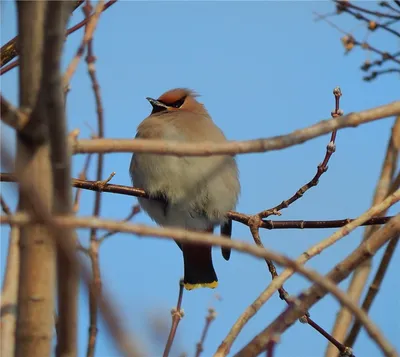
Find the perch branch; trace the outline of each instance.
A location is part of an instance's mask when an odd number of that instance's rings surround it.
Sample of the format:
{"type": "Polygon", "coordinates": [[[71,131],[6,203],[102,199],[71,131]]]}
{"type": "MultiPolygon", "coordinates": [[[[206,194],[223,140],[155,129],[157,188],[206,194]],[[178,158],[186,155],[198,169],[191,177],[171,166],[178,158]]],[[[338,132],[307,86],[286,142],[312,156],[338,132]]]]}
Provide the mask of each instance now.
{"type": "Polygon", "coordinates": [[[297,130],[289,134],[265,139],[260,139],[245,141],[233,141],[220,144],[211,142],[195,143],[185,143],[172,141],[139,139],[105,139],[77,140],[72,144],[74,152],[80,154],[84,153],[139,152],[153,153],[161,155],[192,156],[231,155],[245,153],[265,152],[274,150],[278,150],[293,146],[342,128],[353,127],[376,120],[400,114],[400,101],[396,101],[389,104],[356,113],[353,113],[332,119],[323,121],[306,128],[297,130]]]}

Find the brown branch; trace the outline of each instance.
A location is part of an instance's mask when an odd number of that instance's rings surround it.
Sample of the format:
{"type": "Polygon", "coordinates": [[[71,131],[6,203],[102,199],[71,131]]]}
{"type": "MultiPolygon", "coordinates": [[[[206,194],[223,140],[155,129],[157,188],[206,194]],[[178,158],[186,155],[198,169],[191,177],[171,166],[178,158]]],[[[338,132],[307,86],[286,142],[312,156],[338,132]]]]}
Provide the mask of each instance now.
{"type": "MultiPolygon", "coordinates": [[[[32,214],[28,216],[33,218],[36,221],[42,222],[45,226],[46,232],[50,232],[49,236],[54,240],[56,247],[64,252],[68,258],[68,263],[71,267],[75,267],[80,273],[87,288],[90,282],[90,274],[86,266],[76,254],[76,245],[72,244],[67,238],[65,228],[76,228],[73,226],[67,227],[63,227],[58,224],[54,218],[47,204],[42,198],[39,191],[32,181],[32,177],[21,174],[17,170],[17,177],[20,183],[20,192],[26,199],[32,209],[32,214]]],[[[121,317],[113,305],[111,297],[107,289],[103,289],[103,293],[99,302],[100,310],[104,319],[106,326],[114,339],[120,352],[124,355],[133,357],[142,356],[143,352],[139,348],[134,336],[125,325],[121,317]]],[[[11,165],[11,158],[6,149],[2,148],[2,164],[9,169],[11,165]]],[[[28,227],[31,232],[33,222],[28,227]]],[[[37,283],[34,290],[38,291],[37,283]]],[[[39,335],[43,341],[44,335],[39,335]]],[[[22,213],[23,216],[28,217],[27,214],[22,213]]],[[[37,330],[35,330],[35,338],[37,335],[37,330]]],[[[43,314],[42,309],[38,313],[43,314]]],[[[30,352],[28,356],[34,356],[30,352]]],[[[47,263],[42,260],[41,264],[47,263]]],[[[21,231],[25,228],[21,226],[21,231]]],[[[48,281],[46,285],[50,285],[48,281]]],[[[20,355],[24,357],[27,355],[20,355]]],[[[32,296],[38,296],[34,294],[32,296]]]]}
{"type": "MultiPolygon", "coordinates": [[[[0,67],[2,67],[9,62],[19,54],[17,43],[18,39],[18,36],[16,36],[0,48],[0,67]]],[[[80,6],[83,2],[83,0],[82,0],[75,1],[73,11],[80,6]]]]}
{"type": "MultiPolygon", "coordinates": [[[[76,31],[81,28],[88,24],[89,20],[94,16],[94,14],[90,14],[90,16],[85,17],[82,21],[72,27],[66,31],[66,35],[68,36],[76,31]]],[[[106,3],[105,3],[103,8],[102,11],[103,12],[109,8],[111,6],[117,2],[117,0],[111,0],[106,3]]],[[[83,0],[82,3],[84,2],[83,0]]]]}
{"type": "MultiPolygon", "coordinates": [[[[266,349],[273,336],[284,332],[295,323],[297,319],[301,316],[312,306],[323,298],[328,293],[322,285],[318,286],[319,282],[314,285],[298,297],[292,305],[290,306],[281,314],[267,327],[235,355],[235,357],[249,357],[258,356],[262,351],[266,349]]],[[[333,268],[322,280],[335,286],[343,280],[359,265],[369,257],[373,255],[387,242],[400,234],[400,215],[398,215],[391,220],[381,229],[377,231],[370,237],[369,241],[364,243],[354,251],[345,259],[333,268]]],[[[383,355],[393,357],[398,356],[394,347],[381,335],[379,331],[370,325],[366,320],[364,325],[368,329],[368,333],[373,340],[379,345],[383,355]]],[[[368,316],[364,313],[356,317],[359,321],[363,321],[368,316]]],[[[357,304],[350,298],[344,294],[349,300],[353,306],[358,308],[357,304]]],[[[215,356],[223,356],[226,354],[217,353],[215,356]]]]}
{"type": "MultiPolygon", "coordinates": [[[[122,222],[127,222],[129,221],[140,212],[140,206],[138,205],[134,205],[130,213],[127,217],[122,220],[122,222]]],[[[119,232],[117,231],[112,231],[105,233],[105,234],[98,238],[98,239],[100,245],[104,240],[109,238],[119,232]]]]}
{"type": "Polygon", "coordinates": [[[29,119],[29,109],[24,112],[15,107],[9,102],[0,94],[0,98],[1,102],[0,104],[1,110],[1,119],[4,123],[17,130],[22,130],[26,125],[29,119]]]}
{"type": "Polygon", "coordinates": [[[96,6],[95,11],[92,17],[91,16],[86,26],[84,36],[79,47],[78,48],[76,53],[74,57],[70,63],[64,75],[64,86],[66,87],[68,86],[73,75],[76,70],[81,58],[88,43],[91,40],[97,25],[100,15],[103,10],[104,6],[104,0],[99,0],[96,6]]]}
{"type": "MultiPolygon", "coordinates": [[[[328,170],[328,164],[330,159],[336,148],[335,142],[337,131],[333,130],[330,140],[327,146],[325,156],[322,163],[317,166],[317,171],[313,178],[306,184],[301,187],[293,196],[274,207],[263,211],[257,214],[260,218],[264,218],[281,211],[283,209],[288,207],[297,200],[303,196],[306,191],[313,187],[317,185],[321,176],[328,170]]],[[[340,108],[340,98],[342,95],[340,88],[336,87],[333,91],[335,98],[335,108],[331,115],[335,118],[343,115],[343,112],[340,108]]]]}
{"type": "MultiPolygon", "coordinates": [[[[231,240],[211,234],[176,228],[161,228],[103,219],[92,217],[56,217],[52,220],[59,230],[63,227],[90,228],[113,230],[145,236],[168,239],[172,239],[184,244],[196,244],[229,248],[244,252],[256,257],[269,259],[280,265],[288,267],[317,284],[316,293],[321,294],[330,293],[342,304],[352,311],[362,323],[367,331],[385,353],[393,350],[392,346],[388,343],[377,328],[361,308],[357,305],[331,281],[348,273],[367,257],[375,253],[389,239],[400,231],[400,214],[392,219],[366,244],[361,249],[357,248],[357,254],[353,253],[351,262],[344,269],[336,268],[334,277],[327,278],[295,261],[285,256],[236,239],[231,240]]],[[[32,218],[24,213],[13,216],[0,216],[0,224],[11,223],[23,226],[32,223],[32,218]]],[[[400,190],[394,194],[396,199],[400,199],[400,190]]],[[[310,295],[305,293],[306,298],[310,295]]]]}
{"type": "MultiPolygon", "coordinates": [[[[1,357],[14,357],[15,349],[15,339],[17,315],[18,280],[19,270],[19,236],[20,228],[11,224],[6,264],[4,274],[3,283],[0,302],[1,306],[0,353],[1,357]]],[[[12,213],[2,196],[0,195],[2,209],[6,215],[11,215],[12,213]]]]}
{"type": "MultiPolygon", "coordinates": [[[[19,108],[32,108],[29,121],[25,128],[17,134],[17,147],[16,170],[22,177],[29,177],[30,183],[37,193],[46,209],[50,211],[52,204],[52,179],[50,161],[50,147],[48,139],[46,116],[46,109],[43,97],[39,95],[43,68],[44,26],[47,2],[17,1],[19,44],[21,51],[20,55],[19,90],[19,108]]],[[[27,356],[38,357],[49,356],[51,352],[54,322],[56,271],[56,251],[51,234],[47,231],[44,225],[38,224],[20,229],[20,255],[19,283],[18,292],[18,304],[15,357],[23,357],[27,356]]],[[[32,214],[36,208],[31,203],[27,194],[20,184],[18,211],[32,214]]],[[[6,152],[2,147],[2,156],[6,152]]]]}
{"type": "MultiPolygon", "coordinates": [[[[394,35],[398,37],[400,37],[400,33],[394,30],[388,26],[384,24],[380,24],[377,22],[370,19],[369,19],[360,13],[355,12],[350,9],[356,7],[352,6],[348,6],[349,2],[340,1],[338,0],[334,0],[337,5],[338,11],[347,13],[351,15],[357,19],[357,20],[361,20],[367,23],[370,31],[374,31],[376,29],[381,28],[394,35]]],[[[396,19],[400,21],[400,16],[395,15],[396,19]]],[[[365,11],[367,9],[363,9],[359,7],[358,8],[359,11],[361,9],[365,11]]],[[[375,12],[374,15],[379,16],[375,12]]]]}
{"type": "MultiPolygon", "coordinates": [[[[384,277],[390,262],[393,256],[394,252],[399,240],[399,236],[391,240],[387,246],[387,247],[379,265],[379,267],[371,284],[362,305],[362,309],[368,313],[371,306],[375,298],[378,293],[384,277]]],[[[345,345],[352,347],[354,344],[359,333],[361,329],[361,324],[356,320],[353,325],[345,341],[345,345]]]]}
{"type": "MultiPolygon", "coordinates": [[[[228,354],[233,343],[245,325],[260,309],[270,298],[276,290],[280,288],[287,279],[291,277],[295,272],[291,269],[285,269],[281,274],[274,279],[270,284],[242,314],[235,323],[224,340],[220,345],[218,349],[219,356],[224,356],[228,354]]],[[[372,207],[356,219],[339,230],[329,237],[320,242],[309,249],[297,258],[296,262],[300,264],[304,264],[313,257],[319,254],[325,249],[329,247],[358,227],[363,222],[364,222],[371,217],[379,214],[395,203],[400,200],[400,190],[395,193],[379,204],[372,207]]]]}
{"type": "Polygon", "coordinates": [[[1,207],[4,213],[8,215],[10,215],[12,213],[8,205],[5,201],[2,195],[0,193],[0,201],[1,207]]]}
{"type": "Polygon", "coordinates": [[[371,72],[369,75],[363,77],[363,80],[366,81],[370,81],[375,79],[379,76],[385,74],[396,73],[400,74],[400,69],[396,68],[388,68],[388,69],[372,71],[371,72]]]}
{"type": "MultiPolygon", "coordinates": [[[[89,169],[91,161],[92,155],[93,154],[88,154],[85,161],[84,165],[81,171],[78,176],[79,181],[80,180],[86,180],[87,178],[87,173],[89,169]]],[[[82,190],[82,188],[78,188],[76,191],[75,196],[73,207],[73,212],[78,212],[82,190]]]]}
{"type": "Polygon", "coordinates": [[[173,343],[180,320],[184,317],[184,312],[181,308],[183,297],[183,288],[184,286],[182,278],[179,282],[179,291],[177,303],[176,308],[171,309],[171,315],[172,319],[171,328],[169,334],[163,354],[163,357],[168,357],[173,343]]]}
{"type": "MultiPolygon", "coordinates": [[[[14,58],[18,55],[16,44],[17,37],[15,37],[2,47],[0,51],[1,55],[2,55],[1,60],[0,76],[6,73],[15,67],[19,66],[19,61],[18,59],[6,66],[5,65],[14,58]],[[7,48],[7,51],[3,50],[7,48]],[[3,58],[5,60],[3,63],[3,58]]],[[[66,31],[66,36],[68,36],[81,28],[87,24],[90,19],[93,15],[92,14],[90,18],[86,18],[77,24],[73,26],[66,31]]],[[[103,11],[107,10],[111,6],[118,0],[109,0],[104,6],[103,11]]],[[[75,2],[80,4],[76,8],[85,1],[81,0],[75,2]]]]}
{"type": "MultiPolygon", "coordinates": [[[[100,1],[96,8],[94,15],[91,14],[93,8],[89,0],[87,0],[83,9],[85,16],[86,24],[84,36],[82,40],[82,49],[85,49],[85,40],[87,45],[87,53],[86,60],[89,76],[91,81],[96,103],[97,121],[98,128],[97,137],[104,138],[104,121],[102,101],[100,91],[100,87],[97,78],[95,67],[95,63],[96,59],[93,50],[93,34],[96,23],[92,24],[91,21],[97,21],[100,14],[104,9],[104,4],[100,1]]],[[[91,292],[89,300],[89,321],[90,319],[88,342],[86,357],[94,357],[98,328],[98,301],[101,297],[102,282],[101,277],[101,273],[99,261],[99,248],[100,242],[97,238],[97,229],[91,229],[90,234],[90,244],[88,252],[91,263],[93,277],[90,286],[91,292]]],[[[97,181],[101,181],[103,176],[104,156],[101,152],[98,155],[96,177],[97,181]]],[[[93,216],[99,216],[101,207],[101,191],[96,191],[93,212],[93,216]]]]}
{"type": "MultiPolygon", "coordinates": [[[[288,207],[297,200],[301,198],[309,189],[317,185],[321,176],[327,171],[329,159],[336,150],[335,141],[337,132],[334,130],[331,135],[330,141],[328,144],[323,162],[318,165],[316,174],[314,176],[310,181],[299,189],[292,197],[271,209],[265,210],[252,217],[249,221],[249,225],[251,233],[256,244],[263,247],[259,234],[259,226],[262,218],[272,215],[280,215],[281,210],[288,207]]],[[[344,351],[344,346],[335,339],[319,325],[311,319],[308,313],[301,318],[307,323],[326,338],[341,351],[344,351]]],[[[335,109],[330,113],[333,118],[343,115],[343,112],[340,108],[340,98],[342,95],[340,88],[336,87],[333,91],[335,99],[335,109]]],[[[284,289],[283,284],[278,290],[280,298],[290,305],[291,303],[288,292],[284,289]]],[[[273,279],[277,279],[278,275],[277,271],[272,261],[266,260],[267,265],[273,279]]]]}
{"type": "MultiPolygon", "coordinates": [[[[315,221],[293,220],[282,220],[278,221],[274,220],[261,220],[259,228],[271,230],[276,229],[311,229],[334,228],[339,228],[353,221],[353,219],[347,218],[346,219],[334,220],[321,220],[315,221]]],[[[72,186],[78,188],[101,192],[118,194],[136,197],[142,197],[150,199],[147,193],[142,189],[130,186],[118,185],[103,183],[106,181],[93,181],[76,179],[72,179],[72,186]]],[[[250,215],[232,211],[227,214],[228,218],[245,225],[249,225],[250,215]]],[[[393,217],[389,216],[387,217],[380,217],[372,218],[363,223],[362,226],[371,225],[380,225],[386,223],[393,217]]],[[[0,182],[15,182],[16,178],[13,174],[5,173],[0,173],[0,182]]]]}
{"type": "Polygon", "coordinates": [[[232,141],[220,144],[211,142],[187,143],[172,141],[140,139],[103,139],[77,140],[72,144],[74,153],[78,154],[87,153],[109,153],[124,152],[128,153],[137,152],[155,153],[161,155],[192,156],[208,156],[215,155],[263,152],[282,149],[303,143],[308,140],[312,139],[342,128],[353,127],[376,120],[400,114],[400,101],[396,101],[389,104],[356,113],[351,113],[347,115],[328,120],[322,121],[309,127],[297,130],[289,134],[265,139],[258,139],[246,141],[232,141]]]}
{"type": "MultiPolygon", "coordinates": [[[[382,59],[378,59],[371,62],[368,60],[367,59],[361,67],[360,67],[362,71],[367,71],[374,67],[375,66],[381,66],[390,58],[383,56],[382,59]]],[[[400,56],[400,51],[396,52],[391,55],[396,58],[400,56]]]]}
{"type": "MultiPolygon", "coordinates": [[[[61,76],[61,58],[63,49],[65,29],[71,13],[71,2],[65,1],[50,1],[47,6],[45,29],[45,44],[43,62],[43,73],[42,86],[40,95],[44,98],[44,104],[46,108],[46,116],[50,133],[49,138],[51,150],[51,164],[53,188],[52,192],[57,198],[53,203],[52,212],[59,215],[72,214],[72,189],[70,184],[71,176],[71,170],[70,163],[71,157],[68,146],[68,136],[64,102],[64,94],[61,76]]],[[[79,279],[76,269],[68,265],[68,259],[62,251],[58,251],[57,256],[58,307],[56,356],[77,356],[77,314],[79,279]]],[[[76,242],[76,236],[73,229],[66,229],[65,238],[69,240],[73,246],[76,242]]]]}
{"type": "Polygon", "coordinates": [[[215,319],[217,314],[214,308],[210,307],[208,310],[208,314],[205,319],[205,323],[199,343],[197,343],[196,348],[196,352],[195,357],[200,357],[200,356],[204,349],[204,345],[207,334],[211,324],[215,319]]]}
{"type": "Polygon", "coordinates": [[[9,64],[5,66],[0,68],[0,76],[1,76],[9,71],[14,68],[18,66],[19,66],[19,61],[18,59],[9,64]]]}
{"type": "MultiPolygon", "coordinates": [[[[372,204],[375,205],[381,203],[390,193],[390,187],[395,170],[398,156],[398,149],[395,144],[395,139],[399,137],[400,133],[400,115],[396,120],[396,121],[392,129],[391,135],[388,141],[386,153],[383,163],[380,176],[376,188],[372,204]]],[[[367,281],[371,268],[371,260],[366,260],[364,264],[356,269],[349,285],[348,290],[348,294],[352,297],[354,301],[358,302],[367,281]]],[[[337,315],[334,326],[332,330],[332,335],[340,341],[344,341],[346,335],[351,324],[352,316],[347,310],[341,308],[337,315]]],[[[369,240],[369,237],[380,227],[377,226],[373,227],[368,227],[365,231],[363,237],[363,242],[369,240]]],[[[336,350],[335,352],[329,344],[326,352],[328,356],[336,356],[336,350]]],[[[387,209],[380,213],[385,216],[387,209]]]]}
{"type": "Polygon", "coordinates": [[[398,15],[393,15],[389,13],[383,13],[363,8],[352,3],[348,1],[346,1],[334,0],[334,1],[337,5],[337,9],[339,12],[348,10],[349,8],[353,9],[372,15],[382,18],[383,17],[389,18],[397,20],[400,20],[400,16],[398,15]]]}
{"type": "Polygon", "coordinates": [[[387,52],[382,51],[370,45],[369,43],[365,42],[361,42],[357,40],[351,35],[347,35],[341,38],[343,44],[346,49],[347,53],[348,52],[353,49],[354,45],[355,46],[361,47],[363,50],[367,50],[375,53],[380,55],[383,59],[390,60],[398,64],[400,64],[400,60],[398,59],[393,55],[387,52]]]}

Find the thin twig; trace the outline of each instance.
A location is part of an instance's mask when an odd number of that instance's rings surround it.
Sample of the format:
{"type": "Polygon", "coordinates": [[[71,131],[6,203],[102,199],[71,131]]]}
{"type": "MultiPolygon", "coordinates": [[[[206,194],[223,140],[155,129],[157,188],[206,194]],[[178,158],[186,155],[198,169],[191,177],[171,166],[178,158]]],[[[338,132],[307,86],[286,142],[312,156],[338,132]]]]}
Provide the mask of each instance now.
{"type": "MultiPolygon", "coordinates": [[[[260,218],[264,218],[281,211],[283,209],[288,207],[297,200],[303,196],[306,191],[313,187],[317,185],[320,178],[328,169],[328,163],[332,155],[336,149],[335,141],[337,132],[337,130],[332,131],[330,140],[326,148],[325,158],[324,156],[323,162],[318,165],[316,174],[314,176],[309,182],[301,187],[293,196],[274,207],[263,211],[257,214],[260,218]]],[[[343,112],[340,108],[340,98],[342,95],[340,88],[336,87],[333,91],[335,98],[335,109],[331,112],[332,118],[336,118],[342,116],[343,112]]]]}
{"type": "MultiPolygon", "coordinates": [[[[87,53],[86,60],[89,76],[91,80],[93,91],[95,97],[97,117],[97,138],[104,138],[104,121],[102,101],[100,91],[100,86],[97,79],[95,64],[96,58],[93,51],[93,42],[92,35],[101,12],[104,9],[103,2],[99,1],[94,14],[91,18],[92,7],[90,0],[86,0],[86,4],[83,8],[84,13],[87,20],[84,37],[80,48],[83,50],[87,44],[87,53]]],[[[96,341],[98,329],[98,301],[101,295],[102,282],[99,261],[99,249],[100,243],[97,239],[97,229],[91,229],[90,234],[89,258],[91,262],[93,277],[90,286],[92,293],[89,300],[89,309],[90,321],[88,342],[87,353],[87,357],[94,357],[96,341]]],[[[97,181],[101,181],[103,176],[104,156],[101,152],[98,155],[96,177],[97,181]]],[[[93,212],[93,216],[99,216],[101,207],[101,191],[96,191],[93,212]]],[[[112,173],[106,183],[116,174],[112,173]]]]}
{"type": "MultiPolygon", "coordinates": [[[[86,157],[86,159],[83,167],[81,171],[78,176],[79,179],[82,180],[86,180],[87,178],[87,173],[90,166],[92,155],[93,154],[88,154],[86,157]]],[[[75,213],[78,212],[79,208],[80,198],[81,198],[82,188],[78,188],[76,191],[75,196],[73,207],[73,210],[75,213]]]]}
{"type": "MultiPolygon", "coordinates": [[[[304,185],[291,197],[280,204],[270,209],[263,211],[252,217],[249,221],[249,227],[254,240],[257,245],[263,247],[259,234],[259,226],[262,219],[271,215],[280,215],[281,210],[288,207],[297,200],[301,198],[309,189],[317,185],[321,176],[327,171],[330,158],[336,149],[335,142],[337,131],[333,130],[330,140],[327,146],[325,156],[323,162],[318,165],[316,174],[314,176],[308,183],[304,185]]],[[[303,316],[303,321],[307,323],[326,338],[341,351],[344,351],[344,346],[334,338],[320,326],[310,318],[308,313],[303,316]]],[[[335,118],[343,115],[343,111],[340,108],[340,98],[343,94],[338,86],[333,91],[335,99],[335,109],[331,112],[331,116],[335,118]]],[[[273,281],[278,277],[277,271],[272,261],[266,260],[267,265],[273,281]]],[[[288,305],[291,304],[288,293],[282,285],[278,290],[280,298],[285,301],[288,305]]]]}
{"type": "Polygon", "coordinates": [[[183,297],[183,290],[184,286],[183,281],[184,280],[180,279],[179,284],[179,291],[177,303],[176,308],[171,309],[171,314],[172,320],[170,332],[167,340],[165,348],[163,353],[163,357],[168,357],[173,343],[180,320],[184,317],[184,312],[182,308],[181,308],[183,297]]]}
{"type": "Polygon", "coordinates": [[[208,310],[208,314],[205,319],[205,324],[202,333],[200,341],[196,344],[196,352],[195,357],[200,357],[200,356],[204,349],[204,345],[207,334],[211,324],[215,319],[217,315],[215,309],[211,307],[208,310]]]}
{"type": "Polygon", "coordinates": [[[64,75],[64,86],[68,85],[73,75],[76,70],[81,58],[88,43],[91,40],[97,25],[100,15],[103,10],[104,6],[104,0],[99,0],[94,13],[92,17],[91,17],[86,25],[85,32],[84,36],[78,49],[74,57],[70,63],[64,75]]]}
{"type": "Polygon", "coordinates": [[[376,11],[371,10],[360,7],[349,1],[344,1],[334,0],[338,7],[338,11],[345,11],[347,8],[351,8],[372,15],[379,17],[385,17],[400,20],[400,16],[396,15],[393,15],[389,13],[383,13],[376,11]]]}

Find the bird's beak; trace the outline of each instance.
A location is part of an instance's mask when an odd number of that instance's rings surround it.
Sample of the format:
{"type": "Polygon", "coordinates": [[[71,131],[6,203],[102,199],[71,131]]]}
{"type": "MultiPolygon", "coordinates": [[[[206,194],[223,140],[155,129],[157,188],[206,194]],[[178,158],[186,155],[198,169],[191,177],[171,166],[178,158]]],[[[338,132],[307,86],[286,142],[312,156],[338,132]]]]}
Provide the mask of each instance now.
{"type": "Polygon", "coordinates": [[[146,98],[152,106],[154,109],[163,110],[168,109],[168,107],[163,103],[157,100],[150,97],[146,97],[146,98]]]}

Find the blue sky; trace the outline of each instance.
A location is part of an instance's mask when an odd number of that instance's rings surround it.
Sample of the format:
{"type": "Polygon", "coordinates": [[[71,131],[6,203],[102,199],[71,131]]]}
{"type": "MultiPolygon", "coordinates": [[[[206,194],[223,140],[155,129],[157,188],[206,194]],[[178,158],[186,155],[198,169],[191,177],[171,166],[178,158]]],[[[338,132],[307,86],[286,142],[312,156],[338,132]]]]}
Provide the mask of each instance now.
{"type": "MultiPolygon", "coordinates": [[[[137,126],[151,111],[145,96],[157,97],[168,89],[184,86],[196,90],[217,124],[222,128],[229,139],[240,140],[283,134],[327,118],[334,107],[333,88],[340,85],[343,93],[341,107],[345,113],[366,109],[398,99],[399,81],[394,75],[384,76],[371,83],[364,83],[359,68],[367,55],[358,50],[344,57],[339,33],[324,22],[314,22],[312,12],[326,13],[333,11],[333,4],[328,2],[135,2],[120,1],[101,16],[94,43],[97,70],[104,107],[106,136],[112,138],[133,138],[137,126]]],[[[181,253],[174,242],[138,238],[132,235],[117,234],[103,244],[100,254],[102,276],[132,330],[147,346],[149,355],[157,356],[161,354],[167,336],[156,337],[154,326],[160,323],[169,329],[171,308],[176,304],[178,281],[183,272],[181,253]]],[[[319,185],[283,213],[280,219],[339,219],[358,216],[369,207],[386,148],[387,140],[394,118],[338,132],[336,152],[331,160],[328,171],[321,179],[319,185]]],[[[224,261],[218,248],[214,250],[214,262],[220,283],[217,290],[202,289],[184,293],[183,306],[186,315],[179,325],[172,356],[184,351],[193,356],[208,308],[211,304],[219,314],[211,327],[203,355],[211,356],[237,318],[271,281],[264,261],[234,252],[229,262],[224,261]]],[[[329,137],[325,136],[299,146],[276,152],[243,155],[238,158],[242,189],[237,211],[251,214],[275,205],[287,198],[312,177],[325,152],[329,137]]],[[[96,128],[95,100],[83,60],[72,81],[68,101],[68,129],[80,128],[82,138],[91,134],[86,123],[96,128]]],[[[391,290],[398,282],[400,254],[397,249],[380,292],[371,310],[371,317],[395,346],[400,347],[398,338],[400,331],[397,314],[387,312],[399,310],[398,296],[391,290]]],[[[310,357],[322,355],[327,342],[310,327],[297,323],[283,335],[275,353],[277,357],[310,357]]],[[[261,231],[261,237],[266,247],[296,257],[312,245],[335,231],[327,230],[261,231]]],[[[276,294],[247,325],[232,348],[233,354],[277,316],[286,307],[276,294]]],[[[307,265],[324,273],[358,246],[364,229],[358,229],[333,247],[313,259],[307,265]]],[[[123,219],[137,200],[127,196],[103,194],[102,217],[123,219]]],[[[111,154],[106,156],[104,178],[116,171],[112,183],[130,185],[128,170],[131,154],[111,154]]],[[[329,296],[310,310],[312,318],[327,330],[331,329],[339,304],[329,296]]],[[[14,4],[5,1],[2,5],[2,45],[17,33],[14,4]]],[[[83,293],[80,299],[79,330],[79,357],[86,354],[88,321],[87,298],[83,293]]],[[[13,70],[1,78],[2,93],[13,103],[17,104],[17,71],[13,70]]],[[[102,357],[119,356],[101,324],[96,355],[102,357]]],[[[355,347],[356,356],[379,356],[377,349],[363,330],[355,347]]],[[[63,65],[69,64],[82,37],[81,30],[67,39],[63,65]]],[[[381,36],[378,31],[368,39],[383,49],[392,49],[399,45],[391,37],[381,36]]],[[[294,277],[284,287],[295,295],[310,284],[302,278],[294,277]]],[[[91,215],[93,192],[83,192],[80,214],[91,215]]],[[[234,223],[233,236],[252,243],[252,239],[247,227],[234,223]]],[[[1,227],[1,268],[4,272],[8,229],[1,227]]],[[[354,20],[344,15],[333,20],[346,30],[358,27],[354,20]]],[[[1,191],[8,203],[12,202],[14,192],[9,184],[4,184],[1,191]]],[[[73,157],[74,178],[81,169],[85,156],[73,157]]],[[[12,131],[2,125],[1,130],[13,145],[12,131]]],[[[153,224],[145,214],[139,214],[134,221],[153,224]]],[[[71,26],[83,18],[80,10],[70,20],[71,26]]],[[[78,233],[83,242],[87,241],[89,232],[83,230],[78,233]]],[[[355,35],[362,39],[365,32],[359,26],[355,35]]],[[[93,165],[88,177],[95,178],[93,165]]],[[[391,209],[390,214],[400,211],[398,206],[391,209]]],[[[348,280],[340,286],[346,288],[348,280]]]]}

